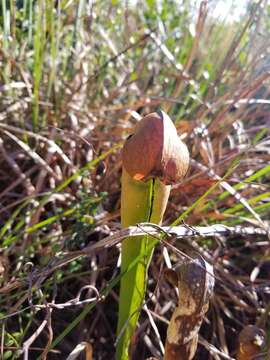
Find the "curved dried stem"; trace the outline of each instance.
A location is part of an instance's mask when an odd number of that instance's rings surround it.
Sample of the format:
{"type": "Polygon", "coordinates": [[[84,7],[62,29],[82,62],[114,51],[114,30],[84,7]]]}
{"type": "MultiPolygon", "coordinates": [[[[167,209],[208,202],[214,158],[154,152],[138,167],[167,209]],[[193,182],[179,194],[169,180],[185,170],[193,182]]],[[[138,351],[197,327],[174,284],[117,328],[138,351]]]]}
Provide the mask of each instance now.
{"type": "Polygon", "coordinates": [[[175,309],[169,324],[165,348],[165,355],[164,360],[190,360],[194,357],[197,347],[199,330],[205,314],[208,309],[210,296],[212,295],[214,286],[214,280],[213,267],[209,264],[201,257],[185,261],[178,266],[175,270],[167,270],[167,277],[169,281],[178,287],[179,293],[179,299],[177,307],[175,309]]]}

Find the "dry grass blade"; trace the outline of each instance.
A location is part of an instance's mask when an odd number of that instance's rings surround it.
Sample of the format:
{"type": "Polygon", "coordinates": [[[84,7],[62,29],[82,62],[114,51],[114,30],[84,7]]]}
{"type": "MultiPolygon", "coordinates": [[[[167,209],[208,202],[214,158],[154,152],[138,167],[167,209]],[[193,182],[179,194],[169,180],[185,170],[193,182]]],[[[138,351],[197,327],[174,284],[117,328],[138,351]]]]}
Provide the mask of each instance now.
{"type": "Polygon", "coordinates": [[[93,358],[93,349],[91,344],[87,342],[83,342],[79,344],[74,348],[74,349],[68,356],[66,360],[74,360],[78,358],[83,351],[85,351],[85,360],[92,360],[93,358]]]}
{"type": "Polygon", "coordinates": [[[15,142],[19,146],[24,150],[27,155],[28,155],[37,163],[49,173],[54,179],[58,180],[58,176],[57,175],[53,170],[46,162],[46,161],[34,151],[24,142],[8,131],[4,130],[3,133],[5,134],[15,142]]]}
{"type": "MultiPolygon", "coordinates": [[[[4,144],[2,139],[0,139],[0,150],[3,157],[10,166],[13,171],[18,178],[17,183],[20,182],[22,182],[25,188],[27,196],[28,195],[32,195],[35,190],[35,189],[30,180],[29,177],[27,177],[25,173],[22,172],[19,166],[14,159],[11,158],[6,151],[4,147],[4,144]]],[[[1,193],[0,196],[1,198],[1,193]]]]}
{"type": "Polygon", "coordinates": [[[57,143],[50,139],[46,137],[39,134],[34,133],[30,131],[24,130],[21,129],[10,125],[0,123],[0,128],[7,130],[10,132],[14,132],[23,135],[28,135],[26,136],[32,137],[37,140],[46,143],[49,147],[49,151],[52,153],[57,153],[67,165],[72,165],[71,161],[68,157],[57,144],[57,143]]]}
{"type": "Polygon", "coordinates": [[[161,354],[164,355],[165,350],[161,338],[159,331],[155,323],[151,313],[148,309],[147,306],[147,304],[146,303],[143,307],[143,310],[146,312],[150,322],[151,326],[152,327],[157,340],[160,348],[161,354]]]}
{"type": "Polygon", "coordinates": [[[22,349],[23,358],[24,360],[28,360],[29,358],[29,349],[31,345],[38,337],[43,331],[48,324],[48,320],[47,317],[45,318],[36,330],[32,335],[32,336],[25,341],[23,345],[23,351],[22,349]]]}
{"type": "Polygon", "coordinates": [[[219,358],[227,360],[236,360],[236,359],[226,354],[225,354],[214,346],[201,337],[199,337],[199,343],[201,343],[210,353],[211,354],[215,357],[216,354],[218,357],[219,358]]]}

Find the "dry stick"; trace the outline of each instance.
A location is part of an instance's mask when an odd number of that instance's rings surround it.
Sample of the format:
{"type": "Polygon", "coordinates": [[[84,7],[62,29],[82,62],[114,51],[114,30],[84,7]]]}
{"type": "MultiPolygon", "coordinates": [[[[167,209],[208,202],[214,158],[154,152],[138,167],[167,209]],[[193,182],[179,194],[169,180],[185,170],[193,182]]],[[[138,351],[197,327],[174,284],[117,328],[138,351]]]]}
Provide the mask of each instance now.
{"type": "MultiPolygon", "coordinates": [[[[228,236],[230,235],[267,236],[268,232],[264,229],[256,227],[245,227],[239,226],[231,227],[219,224],[206,227],[189,227],[185,226],[165,227],[160,227],[153,224],[146,224],[144,223],[139,226],[132,226],[116,232],[114,234],[103,239],[98,242],[86,247],[81,250],[65,253],[59,253],[58,256],[63,254],[63,258],[59,260],[55,258],[50,265],[39,271],[36,271],[33,275],[33,285],[38,279],[40,284],[57,269],[61,268],[76,259],[82,256],[88,256],[101,250],[112,247],[120,243],[125,238],[129,236],[136,236],[143,235],[146,233],[153,235],[164,234],[165,231],[169,235],[175,235],[182,238],[197,237],[214,237],[218,235],[228,236]]],[[[27,278],[13,281],[0,288],[0,295],[22,287],[27,286],[28,282],[27,278]]]]}
{"type": "MultiPolygon", "coordinates": [[[[46,345],[41,355],[41,359],[43,360],[46,360],[53,340],[52,318],[52,311],[53,309],[48,306],[48,303],[46,299],[45,300],[46,309],[48,322],[47,324],[48,332],[48,340],[46,345]]],[[[52,303],[55,304],[55,300],[57,293],[56,278],[54,273],[54,283],[53,290],[52,303]]],[[[43,298],[45,298],[42,293],[40,289],[40,292],[43,298]]]]}
{"type": "Polygon", "coordinates": [[[24,355],[24,360],[28,360],[28,356],[29,350],[30,345],[36,340],[46,326],[48,322],[47,315],[46,316],[46,317],[42,322],[38,328],[32,335],[31,337],[26,340],[23,344],[23,349],[22,351],[24,355]]]}
{"type": "MultiPolygon", "coordinates": [[[[20,310],[16,311],[10,311],[8,315],[5,316],[0,318],[0,321],[2,321],[22,313],[27,310],[32,309],[38,311],[42,309],[57,309],[61,310],[68,307],[79,306],[85,305],[90,303],[93,302],[102,301],[104,297],[100,295],[98,291],[94,286],[90,285],[86,285],[81,288],[76,297],[64,303],[46,302],[46,304],[33,304],[31,300],[29,300],[30,306],[28,306],[20,310]],[[96,295],[97,296],[91,298],[87,298],[84,300],[80,299],[83,291],[85,290],[89,290],[91,289],[96,295]]],[[[32,291],[32,288],[28,289],[32,291]]]]}
{"type": "MultiPolygon", "coordinates": [[[[35,341],[42,332],[46,325],[48,328],[49,332],[49,336],[48,343],[42,353],[42,360],[46,360],[46,357],[49,350],[49,346],[50,346],[52,341],[53,335],[51,324],[51,317],[52,309],[47,306],[46,300],[45,299],[46,316],[38,328],[32,335],[32,336],[27,339],[23,344],[23,348],[22,352],[24,355],[24,360],[28,360],[29,348],[31,344],[35,341]]],[[[32,294],[32,279],[29,284],[28,299],[30,306],[30,307],[33,311],[34,307],[32,301],[31,292],[32,294]]],[[[42,298],[43,296],[42,292],[39,288],[39,292],[41,296],[42,298]]]]}
{"type": "Polygon", "coordinates": [[[200,336],[199,337],[199,343],[204,346],[204,347],[209,353],[213,355],[217,355],[222,358],[226,360],[234,360],[236,359],[229,356],[230,355],[225,354],[222,352],[217,348],[213,345],[211,344],[200,336]]]}
{"type": "Polygon", "coordinates": [[[223,318],[221,315],[220,309],[218,305],[217,307],[217,302],[212,303],[212,305],[214,309],[216,316],[216,323],[217,331],[215,331],[216,335],[219,340],[219,346],[222,352],[226,354],[229,354],[229,350],[228,348],[226,336],[226,332],[223,318]]]}
{"type": "Polygon", "coordinates": [[[46,309],[47,315],[47,320],[48,336],[48,340],[46,345],[41,355],[41,359],[44,360],[48,359],[47,358],[48,352],[49,354],[50,347],[52,343],[53,338],[52,321],[52,316],[51,316],[53,308],[48,308],[46,309]]]}
{"type": "MultiPolygon", "coordinates": [[[[7,350],[20,351],[21,353],[22,349],[21,347],[11,346],[4,346],[4,349],[7,350]]],[[[29,347],[29,350],[32,351],[41,351],[39,352],[43,351],[43,348],[42,347],[32,346],[34,347],[29,347]]],[[[62,353],[58,350],[52,349],[51,348],[50,353],[58,354],[62,353]]],[[[0,358],[1,359],[3,359],[3,357],[0,358]]]]}
{"type": "Polygon", "coordinates": [[[149,321],[154,332],[162,354],[164,354],[164,348],[163,344],[161,340],[161,337],[156,324],[151,313],[148,308],[146,302],[143,306],[143,308],[147,315],[149,319],[149,321]]]}

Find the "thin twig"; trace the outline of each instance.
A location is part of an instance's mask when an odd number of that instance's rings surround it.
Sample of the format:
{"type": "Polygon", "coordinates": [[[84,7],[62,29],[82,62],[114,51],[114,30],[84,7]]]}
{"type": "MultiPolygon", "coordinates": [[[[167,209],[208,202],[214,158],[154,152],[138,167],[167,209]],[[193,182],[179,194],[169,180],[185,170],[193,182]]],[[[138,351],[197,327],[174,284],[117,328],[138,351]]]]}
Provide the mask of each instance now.
{"type": "Polygon", "coordinates": [[[17,315],[21,313],[30,309],[40,311],[38,310],[47,309],[62,309],[73,306],[79,306],[89,304],[89,303],[103,300],[103,298],[99,293],[99,292],[94,286],[90,285],[86,285],[81,288],[76,297],[64,303],[46,302],[46,304],[38,304],[34,305],[31,300],[30,306],[28,306],[18,311],[12,312],[9,314],[5,316],[0,318],[0,321],[2,321],[17,315]],[[86,300],[81,300],[82,293],[86,290],[90,290],[90,289],[94,291],[96,295],[95,297],[84,299],[86,300]]]}
{"type": "MultiPolygon", "coordinates": [[[[241,236],[268,236],[269,232],[264,229],[256,227],[247,227],[239,226],[231,227],[219,224],[204,227],[200,226],[196,227],[181,226],[169,227],[160,227],[154,224],[143,223],[139,226],[132,226],[114,233],[114,234],[103,239],[98,242],[86,247],[81,250],[65,253],[57,254],[58,258],[62,254],[62,259],[58,260],[57,258],[53,259],[50,265],[40,271],[36,271],[33,275],[33,285],[37,279],[40,283],[56,270],[65,266],[72,261],[81,257],[82,256],[88,256],[101,250],[112,247],[120,243],[126,237],[143,235],[147,233],[151,235],[158,235],[165,232],[169,236],[173,236],[177,238],[204,237],[216,237],[217,235],[230,236],[236,235],[241,236]]],[[[22,287],[28,284],[28,279],[26,278],[10,282],[0,289],[0,295],[22,287]]]]}

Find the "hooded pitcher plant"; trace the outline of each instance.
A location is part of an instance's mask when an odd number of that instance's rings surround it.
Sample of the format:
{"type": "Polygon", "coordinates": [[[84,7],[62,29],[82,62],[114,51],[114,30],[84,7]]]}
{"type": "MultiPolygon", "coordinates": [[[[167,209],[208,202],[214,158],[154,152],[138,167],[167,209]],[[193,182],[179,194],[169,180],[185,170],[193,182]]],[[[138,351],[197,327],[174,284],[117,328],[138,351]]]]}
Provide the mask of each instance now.
{"type": "MultiPolygon", "coordinates": [[[[168,201],[171,185],[180,181],[186,173],[189,165],[189,154],[186,146],[179,138],[175,127],[169,116],[161,111],[145,116],[136,126],[133,134],[125,142],[122,153],[122,179],[121,202],[121,226],[126,227],[142,222],[149,222],[161,224],[168,201]]],[[[151,236],[128,237],[122,242],[121,265],[122,276],[121,280],[118,324],[117,328],[118,338],[116,349],[116,360],[129,360],[129,345],[136,326],[140,310],[144,297],[146,285],[147,269],[152,255],[145,250],[151,246],[151,236]],[[133,260],[139,257],[140,261],[128,271],[128,269],[133,260]]]]}

